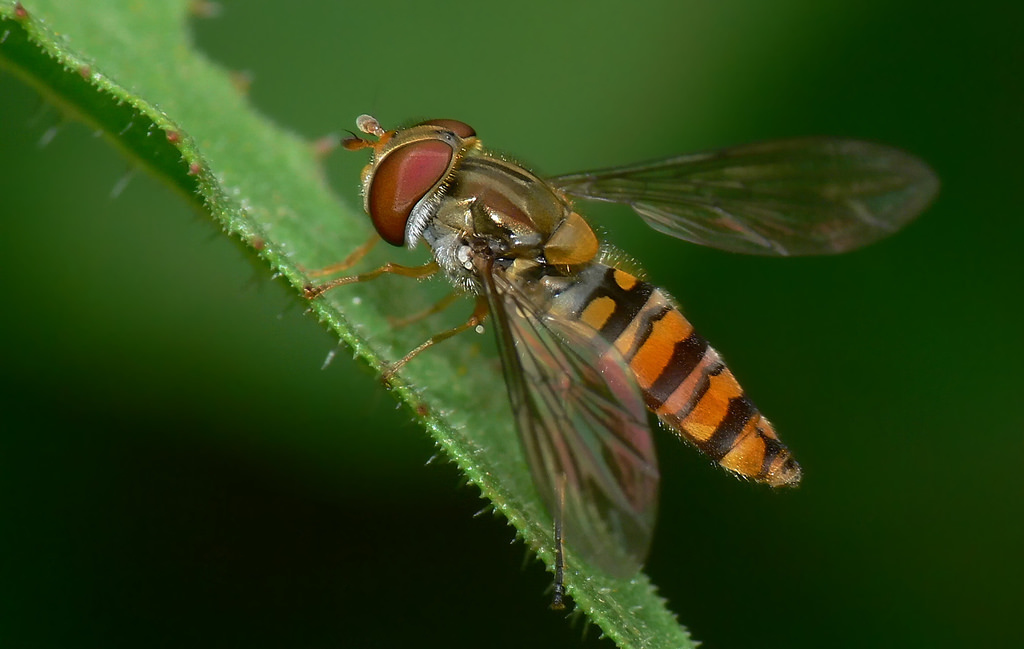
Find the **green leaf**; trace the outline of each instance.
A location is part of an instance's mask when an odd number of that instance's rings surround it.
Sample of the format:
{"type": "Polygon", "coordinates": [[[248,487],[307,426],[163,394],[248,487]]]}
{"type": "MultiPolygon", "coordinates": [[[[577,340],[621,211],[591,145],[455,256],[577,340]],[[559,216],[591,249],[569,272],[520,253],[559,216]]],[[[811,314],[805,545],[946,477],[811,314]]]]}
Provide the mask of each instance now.
{"type": "MultiPolygon", "coordinates": [[[[407,314],[432,303],[431,291],[416,282],[394,278],[363,285],[341,288],[308,305],[300,295],[308,277],[303,270],[334,263],[365,241],[372,231],[360,207],[340,201],[327,186],[314,144],[290,134],[254,111],[227,71],[213,64],[191,46],[187,28],[189,0],[159,2],[42,0],[26,4],[6,3],[0,7],[0,62],[71,116],[99,129],[113,144],[172,186],[294,288],[296,297],[376,371],[401,356],[423,338],[424,328],[395,329],[387,323],[399,304],[407,314]]],[[[430,353],[409,364],[393,382],[392,392],[404,402],[447,454],[517,530],[519,535],[550,568],[553,559],[550,522],[532,484],[517,439],[494,353],[478,354],[477,345],[450,343],[442,353],[430,353]]],[[[574,560],[570,549],[566,584],[578,607],[621,647],[692,647],[691,641],[642,574],[629,581],[614,580],[574,560]]]]}

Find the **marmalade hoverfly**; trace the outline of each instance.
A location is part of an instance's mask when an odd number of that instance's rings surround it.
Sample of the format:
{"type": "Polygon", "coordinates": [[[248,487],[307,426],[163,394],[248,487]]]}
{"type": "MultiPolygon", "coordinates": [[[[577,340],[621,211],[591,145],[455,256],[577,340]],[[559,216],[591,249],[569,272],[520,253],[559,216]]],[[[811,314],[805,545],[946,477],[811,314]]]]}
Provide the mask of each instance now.
{"type": "MultiPolygon", "coordinates": [[[[431,248],[434,260],[420,268],[388,264],[376,270],[305,288],[311,299],[334,287],[391,273],[421,278],[442,271],[457,292],[476,296],[476,308],[466,323],[433,337],[388,369],[391,374],[423,349],[490,318],[494,325],[510,402],[533,480],[553,519],[556,560],[553,608],[563,607],[563,538],[589,563],[615,577],[632,577],[646,557],[655,519],[659,475],[646,411],[653,411],[663,424],[734,474],[773,486],[797,485],[802,471],[767,419],[762,416],[717,353],[693,328],[671,297],[648,282],[597,236],[573,206],[571,196],[628,204],[654,229],[677,238],[733,252],[779,256],[841,253],[870,243],[899,230],[926,207],[938,189],[937,177],[922,161],[891,147],[857,140],[813,138],[766,142],[630,166],[543,179],[484,148],[471,127],[457,120],[433,120],[386,132],[373,117],[363,115],[356,125],[375,142],[354,135],[343,142],[347,150],[371,149],[372,159],[362,172],[362,195],[377,234],[343,263],[322,272],[333,273],[353,265],[378,240],[413,249],[421,240],[431,248]]],[[[430,312],[452,303],[448,298],[430,312]]]]}

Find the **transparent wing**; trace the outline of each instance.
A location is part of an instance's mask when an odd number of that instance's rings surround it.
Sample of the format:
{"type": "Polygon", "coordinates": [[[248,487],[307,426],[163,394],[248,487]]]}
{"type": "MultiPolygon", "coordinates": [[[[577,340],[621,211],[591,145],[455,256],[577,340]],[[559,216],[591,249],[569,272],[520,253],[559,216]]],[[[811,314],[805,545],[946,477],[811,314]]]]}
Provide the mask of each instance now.
{"type": "Polygon", "coordinates": [[[483,272],[482,277],[494,324],[510,401],[533,480],[552,517],[561,522],[566,545],[596,567],[616,577],[632,577],[641,566],[647,554],[656,516],[659,475],[643,398],[628,367],[615,349],[578,325],[541,314],[521,290],[500,273],[483,272]]]}
{"type": "Polygon", "coordinates": [[[898,149],[865,141],[824,138],[806,138],[759,143],[625,167],[559,176],[547,180],[564,192],[579,197],[628,204],[653,228],[670,236],[732,252],[763,255],[812,255],[841,253],[868,244],[899,230],[928,206],[938,190],[938,178],[924,162],[898,149]]]}

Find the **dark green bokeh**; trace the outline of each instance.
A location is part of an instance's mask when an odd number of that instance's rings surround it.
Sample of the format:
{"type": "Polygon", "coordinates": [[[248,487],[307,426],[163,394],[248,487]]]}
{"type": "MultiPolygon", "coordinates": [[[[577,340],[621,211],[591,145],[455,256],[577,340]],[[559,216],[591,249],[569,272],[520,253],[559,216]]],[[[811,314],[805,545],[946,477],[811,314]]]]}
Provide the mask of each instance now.
{"type": "MultiPolygon", "coordinates": [[[[280,123],[311,137],[351,126],[354,115],[370,111],[388,125],[418,117],[449,116],[472,122],[487,142],[553,174],[770,137],[813,134],[860,136],[903,146],[930,161],[944,182],[939,202],[905,233],[862,252],[832,259],[764,260],[705,251],[647,232],[621,211],[593,209],[614,240],[638,257],[720,350],[805,466],[805,485],[782,494],[732,480],[668,437],[659,440],[664,477],[661,521],[648,572],[697,638],[713,647],[1004,646],[1024,643],[1017,619],[1024,605],[1024,521],[1019,473],[1024,455],[1021,216],[1024,79],[1024,11],[1011,3],[943,10],[930,3],[588,3],[487,8],[435,5],[411,15],[405,4],[292,6],[253,0],[227,3],[220,19],[195,23],[196,41],[213,59],[253,73],[252,101],[280,123]]],[[[318,368],[335,341],[302,313],[302,305],[170,191],[138,171],[117,198],[109,196],[131,167],[79,124],[66,124],[11,76],[0,76],[0,254],[5,307],[0,402],[0,643],[4,646],[524,646],[576,646],[582,632],[545,609],[547,577],[535,564],[522,571],[524,551],[500,521],[470,516],[483,505],[446,464],[423,468],[433,446],[368,373],[341,353],[326,372],[318,368]]],[[[339,192],[351,200],[362,156],[338,154],[328,162],[339,192]]]]}

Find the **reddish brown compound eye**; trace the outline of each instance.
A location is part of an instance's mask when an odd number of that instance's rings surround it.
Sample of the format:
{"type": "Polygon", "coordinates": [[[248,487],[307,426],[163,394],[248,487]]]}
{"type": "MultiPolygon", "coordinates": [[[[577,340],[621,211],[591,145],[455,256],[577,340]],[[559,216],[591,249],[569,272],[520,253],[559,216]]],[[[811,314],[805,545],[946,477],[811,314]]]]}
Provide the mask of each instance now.
{"type": "Polygon", "coordinates": [[[421,140],[402,146],[387,155],[374,171],[373,179],[368,191],[367,207],[375,228],[380,236],[389,243],[396,246],[403,246],[407,221],[414,206],[443,178],[449,167],[453,154],[453,149],[449,144],[436,140],[421,140]]]}
{"type": "Polygon", "coordinates": [[[435,119],[422,122],[418,125],[433,125],[453,132],[461,138],[465,138],[474,137],[476,134],[475,130],[467,124],[458,120],[450,119],[435,119]]]}

